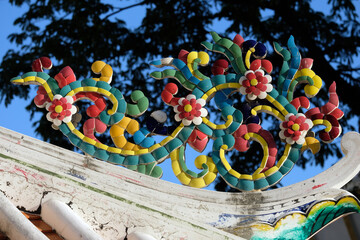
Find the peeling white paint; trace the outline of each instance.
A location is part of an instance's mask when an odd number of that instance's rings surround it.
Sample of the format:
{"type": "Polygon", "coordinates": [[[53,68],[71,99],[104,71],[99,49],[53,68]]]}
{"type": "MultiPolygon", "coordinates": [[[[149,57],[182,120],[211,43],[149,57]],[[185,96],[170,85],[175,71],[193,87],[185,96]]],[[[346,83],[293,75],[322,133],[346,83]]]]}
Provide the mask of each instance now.
{"type": "Polygon", "coordinates": [[[261,192],[237,193],[226,193],[195,189],[163,181],[72,152],[32,138],[0,128],[0,175],[1,179],[0,188],[16,206],[21,206],[27,209],[37,209],[41,203],[51,199],[57,199],[65,203],[70,203],[71,209],[89,225],[104,239],[123,239],[136,230],[146,228],[146,231],[137,230],[156,239],[241,239],[251,237],[252,231],[245,226],[260,221],[270,220],[302,205],[326,198],[333,199],[350,194],[339,188],[357,174],[360,168],[360,136],[356,133],[347,134],[343,137],[342,144],[346,156],[336,164],[327,170],[314,177],[299,183],[283,188],[261,192]],[[238,237],[228,232],[237,233],[238,237]],[[8,187],[5,182],[11,182],[8,187]]]}

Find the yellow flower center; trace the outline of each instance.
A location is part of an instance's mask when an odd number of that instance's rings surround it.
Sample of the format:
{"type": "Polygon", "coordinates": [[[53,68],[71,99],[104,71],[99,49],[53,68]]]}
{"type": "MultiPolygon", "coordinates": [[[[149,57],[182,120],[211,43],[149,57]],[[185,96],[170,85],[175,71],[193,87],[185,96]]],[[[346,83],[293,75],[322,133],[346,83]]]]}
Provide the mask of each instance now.
{"type": "Polygon", "coordinates": [[[258,83],[259,82],[255,79],[252,79],[250,82],[251,86],[256,86],[258,83]]]}
{"type": "Polygon", "coordinates": [[[57,113],[61,113],[63,111],[63,107],[61,105],[57,105],[55,108],[55,112],[57,113]]]}
{"type": "Polygon", "coordinates": [[[192,110],[192,106],[190,104],[186,104],[188,105],[184,106],[184,110],[187,112],[193,111],[192,110]]]}
{"type": "Polygon", "coordinates": [[[244,136],[245,139],[248,140],[250,139],[250,136],[247,132],[244,136]]]}
{"type": "Polygon", "coordinates": [[[300,127],[299,125],[295,123],[295,124],[292,125],[292,129],[295,131],[297,131],[301,128],[300,127]]]}

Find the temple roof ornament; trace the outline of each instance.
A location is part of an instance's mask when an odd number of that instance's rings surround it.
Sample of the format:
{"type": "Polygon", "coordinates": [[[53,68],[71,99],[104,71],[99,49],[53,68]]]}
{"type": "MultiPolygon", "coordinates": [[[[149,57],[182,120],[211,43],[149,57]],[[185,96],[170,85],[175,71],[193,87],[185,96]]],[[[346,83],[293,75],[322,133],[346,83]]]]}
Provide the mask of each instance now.
{"type": "MultiPolygon", "coordinates": [[[[198,188],[206,187],[220,175],[230,187],[246,192],[264,190],[274,185],[290,172],[302,153],[308,149],[315,155],[320,150],[320,142],[330,143],[342,133],[339,121],[345,114],[340,110],[335,81],[329,87],[329,101],[321,107],[312,107],[310,100],[317,95],[323,84],[322,80],[312,69],[313,59],[302,58],[292,36],[288,39],[287,48],[275,42],[273,46],[276,53],[284,59],[278,76],[272,76],[273,65],[266,57],[268,51],[265,45],[254,40],[244,40],[239,34],[232,40],[221,37],[216,32],[211,32],[212,42],[205,41],[201,44],[208,50],[224,57],[212,62],[210,77],[202,71],[210,62],[209,54],[204,51],[191,51],[181,50],[176,58],[170,57],[150,62],[154,67],[167,69],[160,71],[155,71],[150,74],[156,80],[171,79],[175,80],[166,84],[161,94],[162,101],[173,108],[173,113],[166,113],[160,110],[148,113],[149,100],[142,91],[136,90],[131,93],[131,101],[126,101],[120,90],[111,86],[113,71],[111,66],[102,61],[95,61],[90,69],[101,77],[77,80],[72,69],[67,66],[53,78],[42,70],[51,68],[52,62],[48,57],[42,57],[34,61],[31,71],[10,81],[15,84],[33,84],[40,85],[34,103],[39,107],[48,109],[47,119],[53,123],[53,128],[60,131],[77,147],[90,156],[158,178],[162,177],[162,170],[159,164],[170,157],[174,174],[183,185],[198,188]],[[259,161],[259,167],[251,174],[241,173],[232,168],[226,157],[232,151],[246,152],[254,140],[262,146],[262,157],[259,161]],[[192,160],[201,171],[197,173],[187,168],[185,161],[185,148],[190,147],[202,153],[212,138],[212,150],[210,155],[201,155],[192,160]],[[275,123],[278,127],[278,132],[275,136],[261,125],[261,113],[268,114],[275,118],[275,123]],[[108,131],[115,146],[109,146],[100,142],[94,133],[103,134],[108,131]],[[92,103],[83,114],[77,111],[76,102],[89,99],[92,103]],[[220,124],[215,123],[216,114],[212,114],[209,106],[213,102],[221,113],[220,124]],[[145,123],[142,127],[137,118],[143,114],[147,115],[145,123]],[[166,121],[169,116],[174,116],[174,125],[167,125],[166,121]],[[234,106],[235,101],[241,101],[241,109],[234,106]],[[166,136],[163,140],[157,142],[155,136],[166,136]],[[275,138],[280,138],[282,142],[281,146],[277,145],[275,138]],[[314,126],[325,126],[316,133],[314,126]],[[179,93],[179,85],[184,90],[179,93]],[[126,137],[132,135],[131,140],[126,137]]],[[[359,201],[349,194],[338,199],[328,200],[315,200],[301,209],[282,216],[266,223],[257,224],[260,239],[266,239],[259,233],[278,229],[288,221],[293,221],[299,226],[305,222],[315,224],[317,230],[326,224],[313,223],[315,218],[323,217],[321,211],[337,211],[327,223],[348,212],[359,212],[359,201]]],[[[317,231],[313,229],[305,234],[308,238],[317,231]]]]}

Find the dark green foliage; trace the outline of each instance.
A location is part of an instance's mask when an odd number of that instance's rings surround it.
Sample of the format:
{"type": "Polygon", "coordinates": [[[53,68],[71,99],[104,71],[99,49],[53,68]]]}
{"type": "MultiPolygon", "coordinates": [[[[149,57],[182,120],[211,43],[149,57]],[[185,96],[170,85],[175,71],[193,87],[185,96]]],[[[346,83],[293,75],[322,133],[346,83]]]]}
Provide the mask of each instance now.
{"type": "MultiPolygon", "coordinates": [[[[341,102],[345,104],[346,119],[340,123],[348,129],[357,128],[346,121],[360,114],[360,106],[354,98],[359,90],[359,67],[353,62],[359,51],[360,41],[359,17],[351,0],[329,0],[327,8],[331,9],[329,14],[313,10],[310,0],[281,1],[277,0],[253,0],[249,1],[219,0],[208,1],[166,0],[123,1],[127,7],[114,7],[119,3],[115,1],[84,0],[80,1],[68,0],[9,0],[13,4],[19,6],[24,4],[29,7],[27,13],[17,19],[14,24],[20,27],[23,32],[11,34],[8,39],[18,45],[17,50],[9,50],[2,60],[0,67],[0,101],[4,101],[5,105],[9,104],[15,96],[27,99],[29,88],[16,86],[9,83],[10,78],[31,70],[31,62],[38,57],[47,56],[53,60],[55,66],[51,72],[53,76],[62,68],[67,65],[72,67],[78,79],[89,77],[91,63],[96,60],[103,60],[112,65],[115,71],[112,85],[119,88],[127,98],[134,89],[142,90],[150,99],[150,112],[154,109],[164,109],[164,105],[158,97],[165,84],[161,81],[154,81],[148,76],[150,67],[148,63],[152,60],[170,56],[176,57],[180,49],[193,50],[203,50],[199,43],[209,38],[208,32],[212,30],[212,24],[220,20],[226,20],[231,24],[220,34],[227,36],[239,33],[246,39],[256,39],[269,46],[274,40],[285,46],[290,34],[295,37],[296,43],[304,57],[315,58],[313,70],[324,80],[327,89],[332,81],[336,81],[341,102]],[[139,27],[129,28],[123,20],[122,13],[136,7],[147,9],[139,27]]],[[[35,122],[36,131],[43,139],[62,146],[71,147],[59,132],[49,130],[50,124],[44,116],[39,122],[35,122]]],[[[251,148],[245,165],[243,158],[236,153],[231,157],[238,166],[234,168],[242,172],[251,172],[259,165],[259,156],[253,154],[260,148],[251,148]]],[[[304,167],[309,162],[323,165],[326,158],[330,156],[337,156],[341,153],[336,145],[323,147],[317,158],[302,159],[298,162],[304,167]]],[[[268,58],[272,61],[275,68],[273,76],[275,84],[277,73],[281,64],[281,58],[271,52],[268,58]]],[[[328,100],[327,91],[321,91],[317,99],[321,98],[315,105],[320,106],[328,100]]],[[[26,108],[32,114],[40,110],[32,104],[26,108]]],[[[226,189],[219,184],[217,189],[226,189]]]]}

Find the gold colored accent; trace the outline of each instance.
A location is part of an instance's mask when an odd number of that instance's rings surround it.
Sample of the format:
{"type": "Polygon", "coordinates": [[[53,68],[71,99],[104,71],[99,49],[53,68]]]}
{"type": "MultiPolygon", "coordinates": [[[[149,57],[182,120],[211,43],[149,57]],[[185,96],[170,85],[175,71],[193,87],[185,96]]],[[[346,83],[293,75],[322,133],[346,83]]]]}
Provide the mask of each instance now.
{"type": "Polygon", "coordinates": [[[187,112],[191,112],[192,110],[192,106],[189,104],[188,104],[184,106],[184,111],[187,112]]]}
{"type": "Polygon", "coordinates": [[[256,86],[258,83],[257,79],[252,79],[250,82],[251,86],[256,86]]]}
{"type": "Polygon", "coordinates": [[[61,113],[63,111],[63,107],[61,105],[57,105],[55,108],[55,112],[57,113],[61,113]]]}

